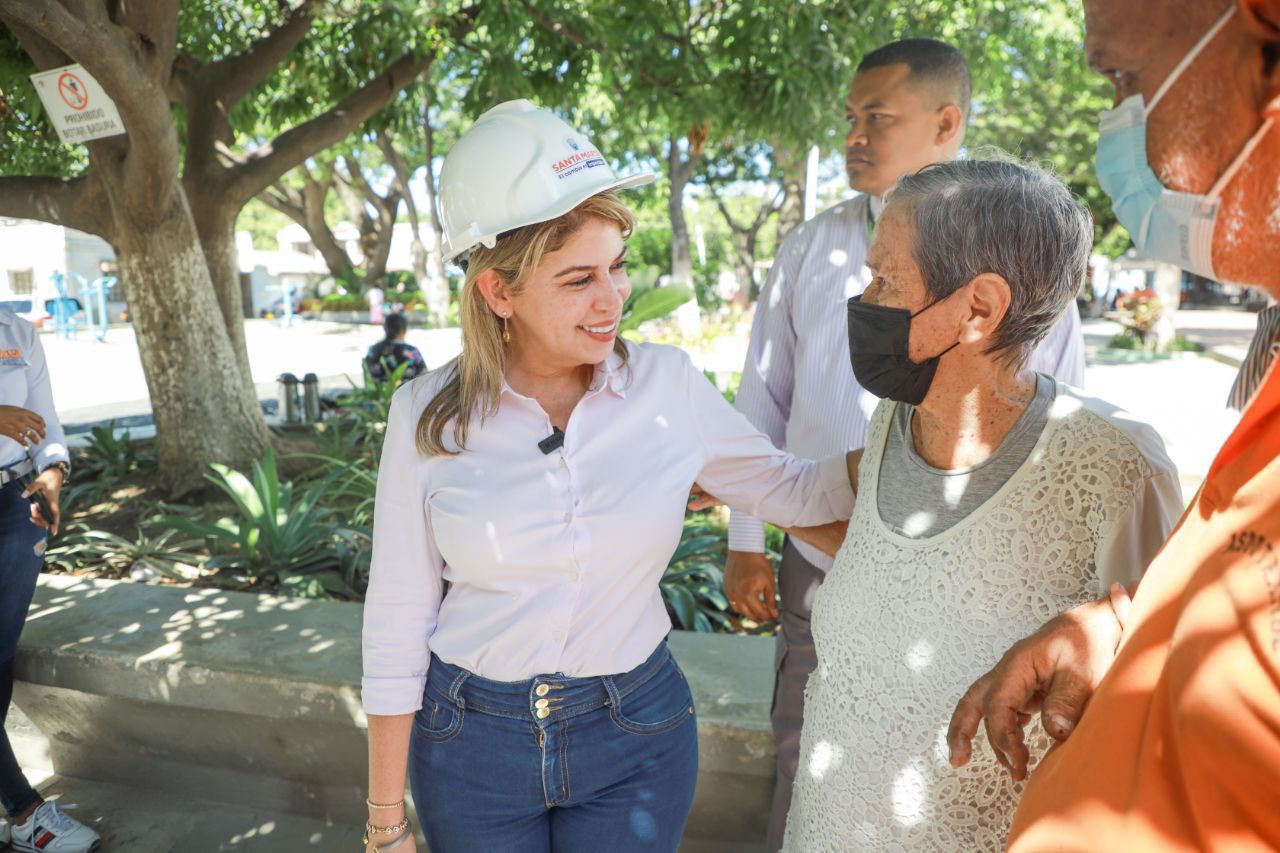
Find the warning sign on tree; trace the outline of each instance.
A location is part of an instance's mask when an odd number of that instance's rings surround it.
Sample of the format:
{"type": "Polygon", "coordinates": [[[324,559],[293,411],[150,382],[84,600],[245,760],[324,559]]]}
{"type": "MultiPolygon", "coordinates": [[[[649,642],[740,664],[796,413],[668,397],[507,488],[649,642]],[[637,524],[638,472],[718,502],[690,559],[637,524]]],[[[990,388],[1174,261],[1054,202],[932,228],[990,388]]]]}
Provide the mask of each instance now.
{"type": "Polygon", "coordinates": [[[81,143],[96,139],[124,134],[126,131],[115,106],[100,85],[79,65],[70,65],[32,75],[31,79],[62,141],[69,144],[81,143]]]}

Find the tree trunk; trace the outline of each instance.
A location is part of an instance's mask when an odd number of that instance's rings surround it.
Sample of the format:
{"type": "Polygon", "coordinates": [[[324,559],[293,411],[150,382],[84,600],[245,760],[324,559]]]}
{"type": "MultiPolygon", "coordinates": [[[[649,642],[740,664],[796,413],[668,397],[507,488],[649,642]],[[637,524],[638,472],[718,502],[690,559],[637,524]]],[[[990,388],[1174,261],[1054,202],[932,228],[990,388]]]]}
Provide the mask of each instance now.
{"type": "Polygon", "coordinates": [[[676,139],[673,135],[669,140],[668,163],[669,195],[668,203],[669,215],[672,228],[672,283],[692,287],[693,281],[692,260],[689,234],[683,208],[683,194],[689,178],[692,164],[682,159],[676,139]]]}
{"type": "Polygon", "coordinates": [[[426,183],[426,208],[430,214],[431,242],[435,247],[428,257],[430,279],[422,291],[430,311],[431,321],[442,328],[449,321],[449,304],[454,296],[449,291],[449,280],[444,273],[444,226],[440,221],[440,211],[435,199],[435,129],[431,127],[430,86],[423,84],[424,99],[422,106],[422,135],[424,133],[426,170],[422,178],[426,183]]]}
{"type": "Polygon", "coordinates": [[[759,231],[758,227],[747,231],[736,231],[733,235],[736,265],[738,269],[739,285],[737,292],[733,295],[732,302],[742,308],[746,308],[755,297],[755,289],[754,270],[757,238],[759,231]]]}
{"type": "Polygon", "coordinates": [[[121,277],[130,282],[130,310],[151,400],[157,435],[157,462],[162,482],[176,495],[198,487],[210,461],[243,467],[266,452],[270,438],[250,378],[243,375],[228,334],[229,325],[212,288],[206,254],[180,193],[166,216],[143,232],[122,222],[118,239],[121,277]]]}
{"type": "Polygon", "coordinates": [[[208,274],[240,372],[248,384],[252,384],[252,375],[244,327],[245,316],[238,257],[234,235],[234,226],[237,211],[229,211],[207,203],[196,208],[197,200],[192,200],[196,228],[206,261],[208,274]]]}
{"type": "Polygon", "coordinates": [[[776,145],[773,148],[773,158],[775,167],[781,172],[780,181],[784,196],[779,212],[777,242],[779,246],[790,232],[804,222],[804,192],[807,157],[798,158],[791,156],[791,152],[776,145]]]}
{"type": "Polygon", "coordinates": [[[362,247],[365,251],[365,278],[368,286],[385,286],[386,273],[400,201],[399,192],[390,192],[387,197],[380,199],[376,206],[376,217],[368,217],[365,224],[366,229],[362,236],[362,247]]]}

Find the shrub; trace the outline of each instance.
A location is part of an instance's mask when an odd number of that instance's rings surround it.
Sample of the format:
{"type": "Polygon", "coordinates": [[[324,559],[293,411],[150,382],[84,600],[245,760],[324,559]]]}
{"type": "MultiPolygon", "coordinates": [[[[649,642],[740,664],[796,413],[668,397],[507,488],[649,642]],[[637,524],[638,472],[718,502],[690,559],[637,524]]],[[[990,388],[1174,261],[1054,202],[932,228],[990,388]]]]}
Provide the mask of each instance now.
{"type": "Polygon", "coordinates": [[[320,505],[335,491],[336,471],[295,497],[293,483],[280,480],[274,453],[269,450],[261,462],[253,462],[251,478],[216,462],[207,478],[231,498],[237,513],[212,523],[177,515],[164,517],[166,525],[202,538],[213,557],[203,565],[219,572],[217,579],[229,585],[251,585],[264,582],[283,592],[311,597],[328,594],[357,599],[367,579],[370,537],[368,529],[333,521],[334,509],[320,505]]]}

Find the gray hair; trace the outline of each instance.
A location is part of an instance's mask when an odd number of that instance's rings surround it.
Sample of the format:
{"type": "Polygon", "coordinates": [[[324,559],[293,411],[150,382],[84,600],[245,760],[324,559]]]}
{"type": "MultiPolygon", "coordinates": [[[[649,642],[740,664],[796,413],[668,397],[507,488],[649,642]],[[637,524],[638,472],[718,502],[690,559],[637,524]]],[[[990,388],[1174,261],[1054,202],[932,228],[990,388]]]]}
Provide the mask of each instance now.
{"type": "Polygon", "coordinates": [[[1012,301],[986,352],[999,354],[1018,367],[1026,361],[1035,345],[1046,336],[1075,297],[1085,278],[1093,239],[1092,218],[1087,208],[1076,200],[1069,189],[1049,172],[1033,165],[1006,160],[959,160],[930,166],[901,178],[889,196],[891,207],[906,206],[914,224],[912,256],[934,301],[944,298],[984,273],[998,274],[1008,282],[1012,301]]]}

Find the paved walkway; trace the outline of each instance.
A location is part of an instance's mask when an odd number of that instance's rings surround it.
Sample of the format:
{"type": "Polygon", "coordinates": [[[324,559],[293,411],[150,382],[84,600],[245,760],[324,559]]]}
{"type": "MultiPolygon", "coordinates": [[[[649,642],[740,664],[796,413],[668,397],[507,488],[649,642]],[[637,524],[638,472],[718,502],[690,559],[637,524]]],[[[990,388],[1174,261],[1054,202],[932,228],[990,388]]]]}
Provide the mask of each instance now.
{"type": "MultiPolygon", "coordinates": [[[[134,418],[150,414],[150,399],[131,326],[113,327],[101,344],[84,332],[76,340],[65,340],[48,333],[41,336],[49,363],[55,399],[63,424],[69,427],[114,419],[134,418]]],[[[300,378],[310,371],[320,376],[323,390],[345,388],[362,381],[361,362],[368,347],[382,339],[381,328],[368,325],[352,325],[314,321],[300,321],[288,329],[270,320],[248,320],[244,326],[259,399],[274,399],[277,395],[277,376],[290,371],[300,378]]],[[[407,340],[421,349],[430,366],[440,365],[454,356],[460,347],[459,329],[426,330],[411,329],[407,340]]]]}
{"type": "MultiPolygon", "coordinates": [[[[1195,483],[1207,471],[1213,455],[1237,419],[1223,408],[1233,377],[1232,356],[1243,357],[1256,322],[1256,315],[1238,311],[1180,311],[1176,322],[1185,335],[1213,350],[1217,361],[1192,355],[1160,361],[1118,361],[1099,358],[1098,352],[1120,328],[1109,321],[1089,321],[1084,325],[1090,360],[1086,376],[1086,390],[1124,407],[1157,427],[1167,440],[1175,462],[1195,483]]],[[[131,327],[112,328],[105,343],[96,343],[86,334],[71,342],[43,335],[61,419],[72,429],[114,418],[147,418],[150,406],[131,327]]],[[[318,374],[323,388],[345,388],[360,380],[360,362],[367,348],[382,337],[378,327],[304,320],[287,329],[272,320],[247,320],[246,335],[260,399],[276,398],[276,377],[283,372],[318,374]]],[[[747,344],[745,325],[738,336],[718,338],[708,352],[693,356],[700,367],[722,372],[740,369],[747,344]]],[[[408,340],[420,348],[431,366],[442,364],[457,353],[461,341],[458,329],[413,330],[408,340]]]]}
{"type": "Polygon", "coordinates": [[[1213,309],[1198,310],[1184,309],[1176,312],[1175,325],[1179,333],[1203,347],[1210,356],[1234,367],[1238,367],[1242,362],[1257,325],[1258,314],[1239,310],[1213,309]]]}
{"type": "Polygon", "coordinates": [[[1223,360],[1192,353],[1179,353],[1152,361],[1132,360],[1125,354],[1101,352],[1121,327],[1107,320],[1091,320],[1084,323],[1087,358],[1085,391],[1121,406],[1137,418],[1153,425],[1165,440],[1166,449],[1181,474],[1184,497],[1189,501],[1207,473],[1216,453],[1239,419],[1239,414],[1226,408],[1226,398],[1238,369],[1223,360]]]}

